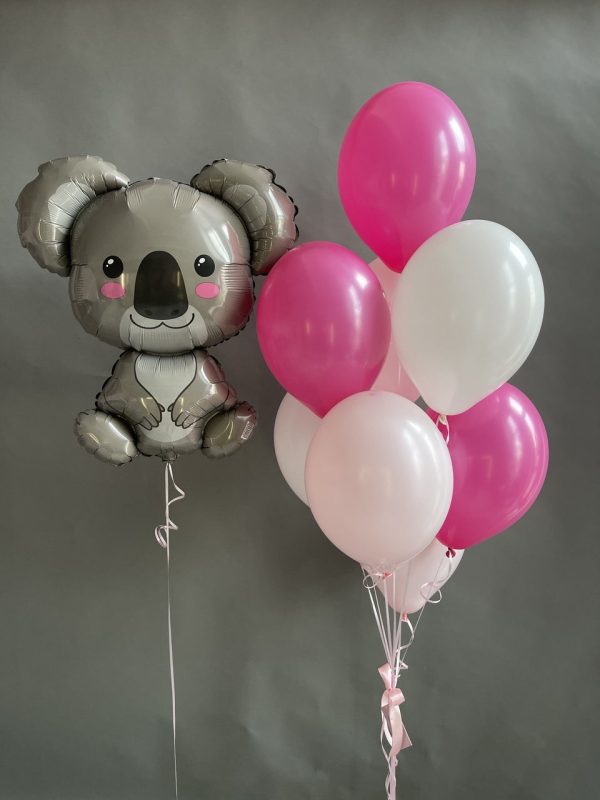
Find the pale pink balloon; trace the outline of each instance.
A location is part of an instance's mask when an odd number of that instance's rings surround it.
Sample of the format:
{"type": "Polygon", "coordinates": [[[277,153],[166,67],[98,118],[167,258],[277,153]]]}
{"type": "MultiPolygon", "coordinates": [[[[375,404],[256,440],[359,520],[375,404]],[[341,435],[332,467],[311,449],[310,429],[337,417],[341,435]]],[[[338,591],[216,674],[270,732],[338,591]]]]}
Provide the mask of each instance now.
{"type": "MultiPolygon", "coordinates": [[[[454,573],[463,557],[464,550],[451,550],[435,538],[423,551],[408,561],[401,564],[386,577],[377,579],[376,585],[390,606],[400,614],[417,612],[430,600],[434,599],[439,591],[447,582],[454,573]]],[[[366,571],[372,574],[371,568],[365,567],[366,571]]]]}
{"type": "MultiPolygon", "coordinates": [[[[460,549],[472,546],[503,531],[520,519],[533,504],[542,488],[547,470],[549,454],[547,434],[539,412],[527,397],[519,389],[507,383],[464,413],[447,417],[449,428],[449,450],[454,472],[454,490],[449,512],[437,537],[444,545],[460,549]]],[[[428,411],[432,419],[437,419],[437,412],[428,411]]]]}
{"type": "Polygon", "coordinates": [[[322,531],[340,550],[361,563],[388,570],[416,555],[434,539],[446,515],[452,495],[452,469],[447,447],[435,425],[419,407],[405,398],[392,393],[371,391],[354,395],[342,401],[326,415],[313,437],[306,463],[305,484],[311,510],[322,531]]]}
{"type": "Polygon", "coordinates": [[[257,328],[259,343],[266,362],[274,376],[288,392],[321,416],[344,398],[371,387],[380,370],[390,345],[390,314],[379,281],[367,264],[350,250],[331,242],[311,242],[290,250],[276,264],[264,283],[257,310],[257,328]]]}
{"type": "Polygon", "coordinates": [[[368,100],[354,117],[343,140],[338,163],[338,180],[340,196],[348,218],[363,241],[392,269],[400,272],[414,251],[435,232],[461,219],[468,205],[474,185],[476,160],[474,142],[467,122],[456,104],[440,90],[423,83],[405,82],[387,87],[368,100]]]}
{"type": "MultiPolygon", "coordinates": [[[[396,346],[392,339],[383,366],[370,389],[377,390],[390,391],[401,395],[414,402],[419,398],[419,392],[400,362],[396,346]]],[[[394,294],[400,275],[386,267],[380,259],[376,259],[368,264],[378,278],[390,309],[394,294]]]]}

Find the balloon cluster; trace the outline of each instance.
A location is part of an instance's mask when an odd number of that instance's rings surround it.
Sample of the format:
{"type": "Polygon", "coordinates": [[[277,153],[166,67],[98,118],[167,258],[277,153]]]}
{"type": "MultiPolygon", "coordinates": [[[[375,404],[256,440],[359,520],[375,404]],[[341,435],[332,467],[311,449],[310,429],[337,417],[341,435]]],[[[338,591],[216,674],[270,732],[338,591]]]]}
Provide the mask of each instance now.
{"type": "MultiPolygon", "coordinates": [[[[471,197],[475,176],[475,149],[467,121],[451,99],[432,86],[401,82],[378,93],[361,108],[351,123],[341,146],[338,177],[341,200],[351,224],[379,257],[370,265],[337,243],[313,242],[292,249],[279,260],[267,279],[258,305],[258,340],[269,368],[287,391],[277,416],[274,438],[277,461],[292,490],[310,507],[321,529],[338,548],[376,574],[396,574],[405,598],[412,598],[402,572],[411,559],[421,582],[433,579],[440,552],[456,553],[508,528],[529,509],[543,485],[548,461],[548,439],[539,413],[524,394],[506,382],[524,362],[538,337],[544,309],[543,283],[534,256],[517,235],[497,223],[480,220],[460,221],[471,197]],[[426,412],[414,403],[420,395],[430,409],[426,412]]],[[[419,593],[397,610],[411,613],[426,602],[419,593]]]]}

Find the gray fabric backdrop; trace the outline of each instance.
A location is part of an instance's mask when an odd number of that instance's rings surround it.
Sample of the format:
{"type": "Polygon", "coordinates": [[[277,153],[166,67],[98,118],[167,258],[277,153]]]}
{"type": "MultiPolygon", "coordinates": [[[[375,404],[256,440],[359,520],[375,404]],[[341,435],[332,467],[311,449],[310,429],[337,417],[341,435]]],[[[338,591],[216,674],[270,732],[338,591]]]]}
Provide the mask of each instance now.
{"type": "MultiPolygon", "coordinates": [[[[119,471],[97,462],[79,449],[70,430],[75,413],[90,406],[118,353],[85,334],[70,314],[66,281],[39,270],[16,240],[14,199],[42,161],[67,154],[98,153],[135,179],[155,175],[185,180],[212,158],[230,156],[271,165],[299,203],[302,240],[337,240],[368,256],[342,214],[336,191],[336,157],[345,126],[364,100],[381,87],[406,78],[432,82],[453,96],[470,121],[478,151],[478,180],[468,216],[500,221],[520,234],[539,259],[547,291],[547,313],[538,346],[515,380],[542,411],[551,441],[551,468],[540,502],[512,531],[469,552],[439,607],[427,608],[406,676],[405,718],[415,745],[400,758],[400,798],[591,798],[599,772],[592,756],[598,738],[598,409],[597,344],[598,261],[600,7],[590,2],[266,2],[6,2],[1,2],[2,304],[0,351],[3,369],[2,461],[0,797],[4,800],[148,800],[172,797],[164,552],[154,543],[153,528],[162,514],[160,462],[142,459],[119,471]]],[[[189,498],[177,507],[173,562],[181,798],[305,799],[383,798],[384,764],[378,741],[380,647],[357,568],[331,546],[279,475],[272,451],[272,426],[282,391],[262,364],[253,327],[217,350],[230,379],[262,415],[258,436],[237,457],[214,464],[193,455],[177,464],[177,475],[189,498]]]]}

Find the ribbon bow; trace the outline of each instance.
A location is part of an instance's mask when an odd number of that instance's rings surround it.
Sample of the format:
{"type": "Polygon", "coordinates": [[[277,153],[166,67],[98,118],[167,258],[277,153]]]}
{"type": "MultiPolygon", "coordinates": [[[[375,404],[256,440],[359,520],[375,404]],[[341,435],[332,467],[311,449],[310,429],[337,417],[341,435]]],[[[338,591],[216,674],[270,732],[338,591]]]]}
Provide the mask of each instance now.
{"type": "Polygon", "coordinates": [[[389,773],[386,782],[386,789],[389,800],[395,800],[396,794],[396,777],[397,755],[403,749],[413,746],[402,720],[400,706],[405,700],[403,692],[395,686],[396,680],[393,676],[393,670],[388,662],[378,669],[385,686],[381,701],[381,714],[382,718],[381,737],[382,748],[388,762],[389,773]],[[384,743],[384,736],[390,748],[386,751],[384,743]]]}

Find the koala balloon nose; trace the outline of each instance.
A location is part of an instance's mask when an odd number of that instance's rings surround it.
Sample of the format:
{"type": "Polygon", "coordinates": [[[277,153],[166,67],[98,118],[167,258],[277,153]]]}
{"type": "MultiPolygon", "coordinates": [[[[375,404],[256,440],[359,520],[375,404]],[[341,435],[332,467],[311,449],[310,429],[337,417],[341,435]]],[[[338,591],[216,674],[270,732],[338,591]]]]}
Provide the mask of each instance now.
{"type": "Polygon", "coordinates": [[[153,251],[144,257],[139,266],[136,278],[134,297],[134,307],[137,313],[147,318],[164,320],[177,318],[183,315],[188,309],[188,301],[183,276],[176,260],[170,253],[163,251],[153,251]]]}

